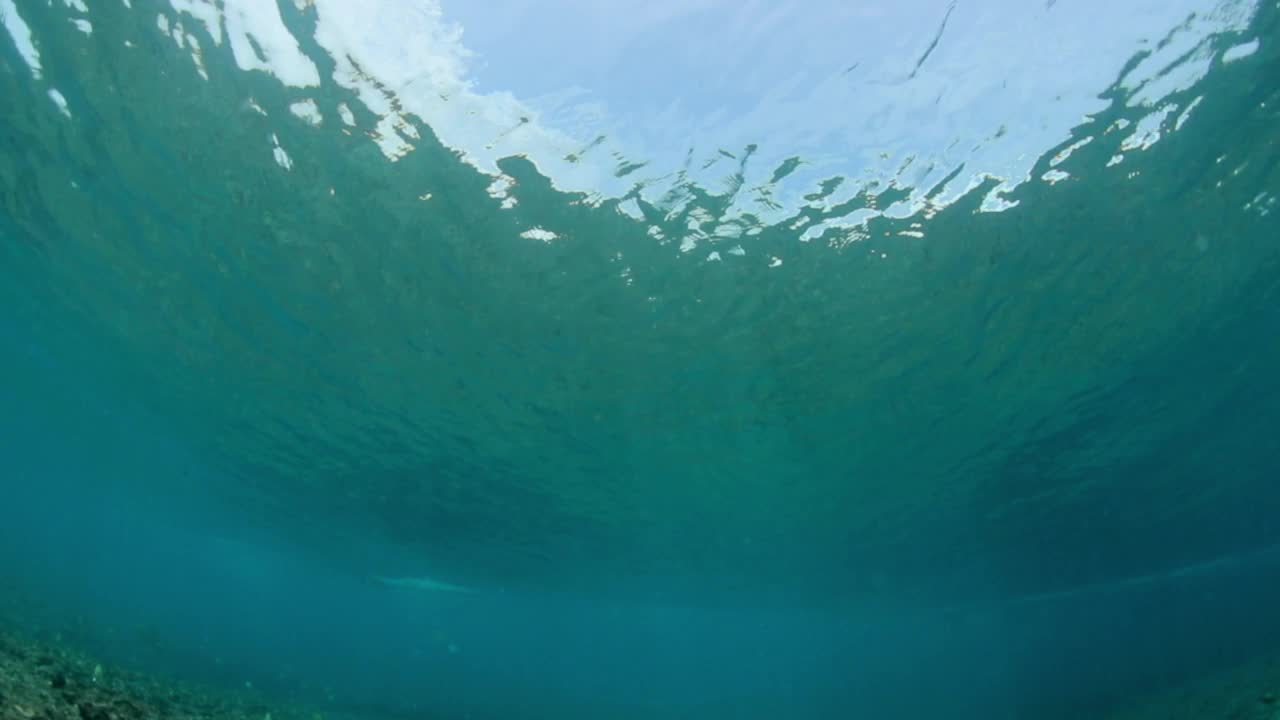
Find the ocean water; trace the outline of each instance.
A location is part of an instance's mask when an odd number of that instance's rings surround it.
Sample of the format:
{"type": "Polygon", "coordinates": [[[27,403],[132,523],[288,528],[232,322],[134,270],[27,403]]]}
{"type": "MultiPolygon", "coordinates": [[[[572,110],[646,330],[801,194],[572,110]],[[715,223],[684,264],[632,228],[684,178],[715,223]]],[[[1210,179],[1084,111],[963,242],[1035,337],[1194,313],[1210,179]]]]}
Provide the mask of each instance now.
{"type": "Polygon", "coordinates": [[[138,668],[227,687],[252,686],[333,713],[375,718],[1080,718],[1280,648],[1280,6],[1272,1],[675,2],[386,0],[0,0],[0,595],[6,615],[138,668]]]}

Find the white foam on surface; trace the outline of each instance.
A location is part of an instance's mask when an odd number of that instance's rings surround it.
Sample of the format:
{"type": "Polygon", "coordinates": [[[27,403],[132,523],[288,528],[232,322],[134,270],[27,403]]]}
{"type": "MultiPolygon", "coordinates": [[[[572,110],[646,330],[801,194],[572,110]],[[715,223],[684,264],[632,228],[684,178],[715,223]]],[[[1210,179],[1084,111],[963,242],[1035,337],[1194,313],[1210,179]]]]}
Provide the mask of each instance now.
{"type": "MultiPolygon", "coordinates": [[[[477,8],[428,2],[416,8],[393,0],[316,0],[317,40],[338,65],[336,77],[380,117],[416,115],[477,167],[496,174],[495,160],[519,152],[530,159],[562,189],[618,198],[637,182],[685,167],[689,150],[707,165],[687,173],[709,187],[737,165],[714,155],[722,148],[738,155],[751,142],[761,146],[744,172],[743,187],[765,185],[783,156],[799,155],[810,162],[772,196],[784,215],[817,178],[834,175],[892,181],[907,156],[921,157],[913,181],[918,192],[905,210],[920,211],[923,193],[963,162],[968,171],[934,200],[944,205],[972,187],[971,178],[993,176],[1005,183],[983,203],[989,210],[1007,207],[998,197],[1027,180],[1037,158],[1069,138],[1071,129],[1107,105],[1099,96],[1137,51],[1153,50],[1123,81],[1139,104],[1151,104],[1198,81],[1211,64],[1205,39],[1212,33],[1243,27],[1252,13],[1253,3],[1189,0],[1041,5],[1009,2],[957,7],[937,34],[948,5],[942,0],[922,0],[855,10],[784,3],[776,13],[730,12],[729,3],[709,0],[688,8],[665,0],[641,9],[605,11],[581,0],[564,0],[539,8],[536,29],[526,25],[532,11],[510,0],[477,8]],[[489,67],[516,65],[546,47],[558,48],[558,66],[533,63],[545,74],[582,77],[584,82],[543,90],[529,70],[530,89],[479,90],[489,67]],[[722,11],[722,40],[702,33],[704,66],[683,62],[679,47],[700,30],[693,14],[713,15],[722,11]],[[486,36],[484,64],[464,44],[462,26],[449,21],[449,11],[486,36]],[[691,94],[710,86],[729,98],[716,106],[690,111],[691,94]],[[648,163],[641,176],[614,177],[618,156],[648,163]],[[658,44],[642,55],[621,55],[618,49],[639,38],[658,44]],[[649,74],[649,84],[612,83],[592,63],[634,80],[649,74]],[[610,112],[610,105],[639,106],[626,114],[610,112]],[[576,32],[592,22],[597,34],[588,37],[576,32]],[[776,60],[789,54],[794,66],[778,68],[776,60]],[[558,29],[559,39],[537,36],[558,29]],[[839,34],[841,43],[821,42],[839,34]]],[[[378,138],[390,158],[406,152],[404,140],[382,130],[378,138]]],[[[654,182],[653,199],[666,187],[654,182]]],[[[847,183],[850,196],[861,183],[847,183]]]]}
{"type": "Polygon", "coordinates": [[[33,39],[30,29],[18,12],[13,0],[0,0],[0,25],[3,25],[20,55],[35,78],[40,79],[42,70],[40,56],[33,39]]]}
{"type": "MultiPolygon", "coordinates": [[[[1119,82],[1133,107],[1152,108],[1124,149],[1147,148],[1166,134],[1165,117],[1177,111],[1178,127],[1191,109],[1168,101],[1201,80],[1214,63],[1214,34],[1245,29],[1257,6],[1253,0],[1080,0],[1070,3],[1029,3],[1013,0],[966,4],[929,0],[852,5],[831,0],[782,0],[766,8],[725,0],[659,0],[624,8],[591,0],[551,0],[536,7],[522,0],[493,0],[484,4],[434,0],[295,0],[294,9],[314,20],[314,41],[332,63],[332,78],[324,78],[284,23],[279,3],[254,0],[169,0],[174,11],[201,23],[217,44],[225,37],[240,69],[270,73],[291,88],[311,88],[330,81],[350,91],[375,119],[364,131],[392,162],[410,154],[420,139],[415,123],[422,120],[439,140],[481,171],[499,178],[498,160],[515,155],[526,157],[561,190],[585,193],[591,203],[637,191],[647,201],[661,204],[676,181],[732,195],[721,223],[747,225],[748,213],[767,223],[789,219],[824,178],[843,177],[850,180],[816,204],[832,210],[870,185],[910,188],[909,198],[870,215],[929,216],[992,177],[998,184],[981,202],[984,212],[1008,209],[1008,192],[1031,180],[1058,182],[1058,173],[1031,175],[1039,158],[1072,140],[1073,131],[1109,105],[1099,94],[1119,82]],[[802,160],[777,182],[773,177],[790,157],[802,160]],[[1121,77],[1121,70],[1140,53],[1147,54],[1121,77]],[[938,184],[963,165],[944,188],[938,184]]],[[[1256,40],[1224,51],[1223,62],[1244,57],[1258,49],[1256,40]]],[[[1054,157],[1053,167],[1090,139],[1086,136],[1054,157]]],[[[353,129],[356,115],[340,103],[339,119],[353,129]]],[[[294,104],[292,112],[310,123],[318,114],[294,104]]],[[[14,2],[0,0],[0,14],[14,2]]],[[[503,193],[503,208],[516,200],[503,193]]]]}
{"type": "Polygon", "coordinates": [[[319,72],[312,60],[303,53],[296,38],[285,27],[277,3],[254,0],[231,0],[219,3],[208,0],[169,0],[174,10],[189,15],[203,24],[216,44],[220,45],[225,34],[237,65],[244,70],[256,70],[274,74],[283,84],[294,87],[314,87],[320,84],[319,72]]]}
{"type": "Polygon", "coordinates": [[[304,100],[292,103],[289,107],[291,113],[311,125],[317,126],[323,123],[323,117],[315,101],[310,99],[304,100]]]}
{"type": "Polygon", "coordinates": [[[340,118],[345,125],[350,126],[355,126],[355,120],[354,115],[347,104],[345,103],[338,103],[338,111],[340,118]]]}
{"type": "Polygon", "coordinates": [[[1222,62],[1228,63],[1236,61],[1254,54],[1259,48],[1259,41],[1256,39],[1242,43],[1227,49],[1222,56],[1222,62]]]}
{"type": "Polygon", "coordinates": [[[1056,169],[1052,169],[1042,174],[1042,180],[1051,184],[1055,184],[1060,181],[1068,179],[1070,176],[1067,172],[1056,169]]]}
{"type": "Polygon", "coordinates": [[[210,35],[215,45],[221,45],[223,36],[222,29],[223,24],[220,11],[214,3],[207,0],[170,0],[171,7],[178,13],[188,15],[202,24],[210,35]]]}
{"type": "Polygon", "coordinates": [[[1203,101],[1203,96],[1197,96],[1189,103],[1182,110],[1175,122],[1174,127],[1174,131],[1181,129],[1190,117],[1195,108],[1203,101]]]}
{"type": "Polygon", "coordinates": [[[203,53],[198,38],[188,32],[185,36],[185,44],[189,48],[192,59],[198,73],[203,79],[208,80],[209,76],[203,60],[203,53]]]}
{"type": "Polygon", "coordinates": [[[559,238],[558,234],[540,227],[535,227],[520,233],[520,237],[525,239],[538,240],[544,242],[550,242],[559,238]]]}
{"type": "Polygon", "coordinates": [[[1163,134],[1162,129],[1168,116],[1178,108],[1174,104],[1168,104],[1146,115],[1134,125],[1133,132],[1121,142],[1120,149],[1122,153],[1134,150],[1146,150],[1159,141],[1163,134]]]}
{"type": "Polygon", "coordinates": [[[61,92],[55,88],[50,88],[47,92],[48,96],[63,115],[70,118],[71,114],[67,101],[61,92]]]}
{"type": "Polygon", "coordinates": [[[263,71],[275,75],[286,85],[297,87],[318,86],[320,82],[318,70],[314,64],[301,50],[297,41],[284,25],[276,2],[226,2],[224,19],[228,40],[236,61],[242,69],[263,71]]]}
{"type": "Polygon", "coordinates": [[[293,166],[293,161],[281,145],[277,135],[273,133],[270,138],[272,145],[273,156],[277,164],[282,168],[286,170],[292,170],[293,166]]]}
{"type": "Polygon", "coordinates": [[[1094,137],[1090,136],[1081,139],[1062,149],[1051,158],[1049,162],[1050,167],[1055,167],[1065,161],[1077,150],[1093,141],[1094,137]]]}

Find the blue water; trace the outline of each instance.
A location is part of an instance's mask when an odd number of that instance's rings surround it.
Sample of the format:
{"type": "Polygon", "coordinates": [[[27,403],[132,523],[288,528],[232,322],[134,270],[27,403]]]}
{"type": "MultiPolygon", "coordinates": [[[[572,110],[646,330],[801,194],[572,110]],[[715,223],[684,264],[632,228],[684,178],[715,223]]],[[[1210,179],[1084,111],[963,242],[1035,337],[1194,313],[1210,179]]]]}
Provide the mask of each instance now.
{"type": "MultiPolygon", "coordinates": [[[[1036,159],[1032,176],[1065,167],[1069,181],[1029,181],[1007,192],[1003,212],[979,212],[996,180],[982,182],[947,206],[873,218],[854,231],[837,222],[911,196],[911,185],[870,183],[836,172],[868,148],[783,162],[750,188],[753,156],[786,156],[788,138],[703,153],[728,167],[721,184],[632,167],[637,157],[612,157],[596,198],[573,191],[519,122],[495,163],[510,188],[495,191],[482,147],[462,147],[449,115],[407,116],[414,147],[393,163],[374,143],[377,107],[336,79],[319,18],[342,3],[279,10],[323,78],[314,89],[256,69],[171,5],[135,0],[130,9],[15,3],[39,50],[38,73],[10,26],[0,60],[0,618],[145,671],[232,688],[249,684],[287,702],[360,717],[1079,718],[1280,650],[1280,443],[1280,275],[1277,11],[1260,5],[1241,28],[1204,38],[1208,72],[1163,100],[1176,106],[1150,148],[1125,146],[1125,132],[1150,112],[1119,79],[1097,91],[1103,107],[1036,159]],[[156,14],[202,37],[201,67],[157,27],[156,14]],[[312,127],[288,107],[311,98],[325,119],[312,127]],[[748,188],[779,206],[742,215],[748,188]],[[808,168],[822,166],[836,178],[806,186],[808,168]],[[1094,138],[1061,163],[1050,158],[1083,137],[1094,138]],[[608,188],[634,174],[639,185],[620,198],[608,188]],[[340,103],[358,111],[349,129],[339,118],[340,103]],[[806,223],[834,223],[809,238],[806,223]]],[[[902,51],[906,70],[945,72],[955,34],[981,31],[971,9],[949,5],[902,51]]],[[[507,64],[476,83],[527,85],[530,93],[600,80],[540,35],[528,57],[567,57],[537,83],[507,64]]],[[[474,9],[458,12],[495,64],[513,27],[474,9]]],[[[627,102],[685,93],[697,113],[723,99],[645,76],[627,102]]],[[[773,23],[821,24],[815,11],[789,5],[773,23]]],[[[749,102],[760,76],[723,103],[749,102]]],[[[583,57],[615,57],[605,45],[585,44],[583,57]]],[[[822,51],[793,59],[812,74],[822,51]]],[[[284,56],[259,34],[259,56],[284,56]]]]}

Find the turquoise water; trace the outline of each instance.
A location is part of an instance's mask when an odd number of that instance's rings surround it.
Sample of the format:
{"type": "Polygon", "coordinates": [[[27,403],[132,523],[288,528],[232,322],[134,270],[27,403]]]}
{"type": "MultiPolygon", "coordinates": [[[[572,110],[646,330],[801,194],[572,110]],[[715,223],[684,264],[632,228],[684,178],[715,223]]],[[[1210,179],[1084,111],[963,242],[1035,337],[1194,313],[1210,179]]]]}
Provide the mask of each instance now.
{"type": "Polygon", "coordinates": [[[424,3],[51,3],[0,0],[0,339],[0,443],[5,459],[0,569],[13,594],[39,598],[18,615],[74,625],[84,641],[127,661],[209,681],[254,686],[371,717],[1085,717],[1135,695],[1279,648],[1280,380],[1276,6],[1188,1],[1141,8],[919,4],[900,11],[796,5],[615,10],[567,0],[535,12],[515,1],[468,8],[424,3]]]}

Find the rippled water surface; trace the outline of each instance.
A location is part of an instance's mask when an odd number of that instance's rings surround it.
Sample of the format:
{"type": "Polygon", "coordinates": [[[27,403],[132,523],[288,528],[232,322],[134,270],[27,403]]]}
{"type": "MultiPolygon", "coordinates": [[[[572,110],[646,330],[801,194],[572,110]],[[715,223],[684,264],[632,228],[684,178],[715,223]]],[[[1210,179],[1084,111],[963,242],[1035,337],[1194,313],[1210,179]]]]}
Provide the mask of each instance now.
{"type": "Polygon", "coordinates": [[[1275,3],[1242,1],[690,2],[315,0],[0,0],[0,425],[10,517],[0,527],[0,568],[56,617],[89,617],[105,627],[147,626],[148,647],[112,634],[101,647],[196,676],[269,685],[375,715],[515,717],[1081,717],[1114,700],[1278,646],[1276,553],[1280,551],[1280,244],[1280,74],[1275,3]]]}

